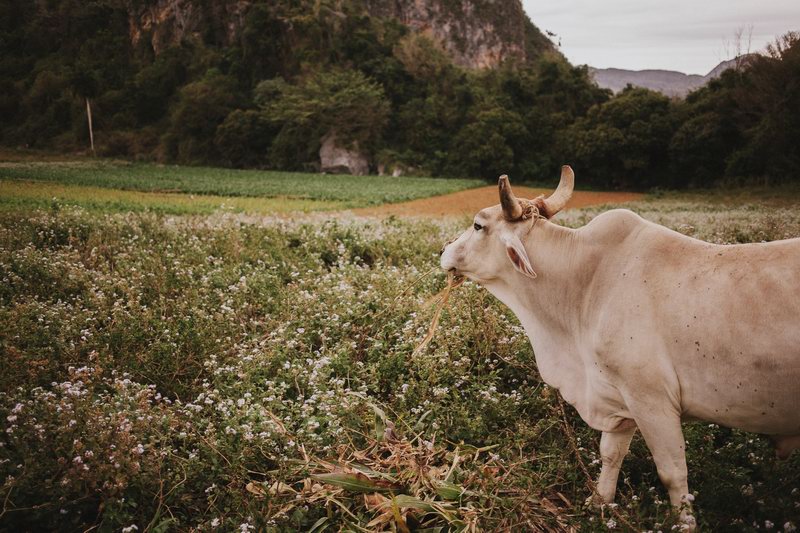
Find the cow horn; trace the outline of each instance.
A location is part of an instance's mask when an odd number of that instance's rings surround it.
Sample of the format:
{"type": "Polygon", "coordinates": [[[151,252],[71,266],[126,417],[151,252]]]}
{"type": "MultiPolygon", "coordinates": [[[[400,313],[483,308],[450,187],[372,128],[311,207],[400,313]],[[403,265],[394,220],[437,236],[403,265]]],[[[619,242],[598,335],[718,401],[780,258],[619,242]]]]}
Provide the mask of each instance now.
{"type": "Polygon", "coordinates": [[[507,175],[501,175],[498,181],[500,200],[504,216],[507,220],[512,221],[520,219],[523,213],[522,207],[519,201],[514,195],[507,175]]]}
{"type": "Polygon", "coordinates": [[[547,198],[543,200],[545,208],[546,215],[549,219],[565,207],[572,195],[574,187],[574,173],[569,165],[563,165],[561,171],[561,175],[559,184],[556,190],[547,198]]]}

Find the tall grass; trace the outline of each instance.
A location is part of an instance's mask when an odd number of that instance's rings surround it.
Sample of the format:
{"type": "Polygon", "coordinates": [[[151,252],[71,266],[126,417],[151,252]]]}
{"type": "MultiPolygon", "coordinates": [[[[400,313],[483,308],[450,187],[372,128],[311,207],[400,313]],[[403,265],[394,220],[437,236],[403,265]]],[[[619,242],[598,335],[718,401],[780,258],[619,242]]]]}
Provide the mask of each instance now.
{"type": "MultiPolygon", "coordinates": [[[[598,436],[568,408],[563,416],[555,393],[540,381],[529,342],[513,315],[480,287],[467,283],[454,292],[426,354],[412,356],[432,318],[422,304],[444,286],[442,274],[415,281],[436,263],[441,243],[462,229],[449,223],[267,217],[221,213],[198,216],[168,216],[149,213],[107,214],[66,209],[0,213],[0,411],[5,426],[0,437],[1,529],[15,531],[92,529],[289,531],[354,530],[603,530],[623,527],[616,514],[583,506],[589,492],[577,457],[595,476],[599,471],[598,436]],[[565,424],[575,432],[575,450],[566,435],[565,424]]],[[[766,438],[705,424],[686,426],[690,481],[701,531],[745,531],[800,524],[800,457],[777,463],[766,438]]],[[[672,201],[638,203],[637,210],[680,231],[719,242],[761,241],[800,234],[800,212],[752,207],[733,209],[672,201]]],[[[669,530],[675,521],[645,445],[637,436],[623,468],[617,512],[638,529],[669,530]]],[[[562,222],[578,226],[600,210],[567,211],[562,222]]]]}

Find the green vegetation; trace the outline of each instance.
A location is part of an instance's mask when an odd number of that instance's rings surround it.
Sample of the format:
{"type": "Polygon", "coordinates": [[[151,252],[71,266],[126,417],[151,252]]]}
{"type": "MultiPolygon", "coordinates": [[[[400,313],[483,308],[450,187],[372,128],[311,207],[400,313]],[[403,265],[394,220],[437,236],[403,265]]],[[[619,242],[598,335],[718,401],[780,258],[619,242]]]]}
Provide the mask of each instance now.
{"type": "MultiPolygon", "coordinates": [[[[163,27],[157,35],[140,20],[152,3],[105,0],[78,3],[58,0],[41,5],[17,0],[0,0],[0,144],[71,151],[88,149],[87,102],[91,104],[99,154],[158,162],[305,171],[319,171],[321,138],[334,134],[338,147],[354,149],[368,157],[374,174],[380,168],[414,174],[492,179],[503,172],[528,183],[550,180],[561,163],[571,163],[580,171],[586,185],[630,189],[704,187],[735,184],[774,184],[798,180],[800,164],[795,142],[800,136],[800,41],[796,32],[782,37],[762,55],[679,101],[640,89],[629,89],[615,96],[591,83],[585,68],[570,66],[528,22],[528,63],[509,62],[494,70],[471,71],[455,66],[439,45],[392,19],[369,16],[364,1],[253,1],[227,29],[220,15],[229,9],[214,1],[190,3],[197,30],[177,40],[163,27]]],[[[493,4],[475,0],[476,17],[493,18],[501,11],[493,4]]]]}
{"type": "MultiPolygon", "coordinates": [[[[0,180],[23,180],[101,188],[109,188],[133,191],[187,193],[235,197],[287,197],[297,199],[325,201],[332,205],[346,208],[397,202],[443,194],[481,185],[479,180],[447,180],[419,177],[360,176],[309,174],[270,171],[238,170],[219,168],[167,166],[150,164],[107,161],[80,160],[63,162],[9,162],[0,164],[0,180]]],[[[243,204],[239,199],[230,205],[243,204]]],[[[10,191],[5,185],[0,191],[10,191]]],[[[206,203],[217,201],[205,199],[206,203]]]]}
{"type": "Polygon", "coordinates": [[[237,212],[259,214],[272,214],[347,209],[347,204],[342,202],[279,197],[272,198],[198,195],[182,193],[144,192],[43,182],[0,180],[0,210],[16,211],[22,209],[30,210],[40,208],[57,210],[68,206],[79,207],[95,212],[123,213],[128,212],[151,212],[165,214],[210,214],[216,212],[237,212]]]}
{"type": "MultiPolygon", "coordinates": [[[[327,135],[335,135],[338,141],[348,146],[373,148],[378,145],[388,119],[389,107],[381,86],[371,81],[360,71],[334,70],[326,73],[320,73],[298,86],[293,86],[278,80],[271,80],[260,83],[255,90],[255,98],[264,110],[264,119],[281,125],[280,135],[294,137],[294,141],[284,138],[276,139],[276,143],[289,143],[293,146],[309,139],[321,139],[327,135]]],[[[285,165],[291,165],[291,160],[287,158],[285,165]]]]}
{"type": "MultiPolygon", "coordinates": [[[[623,469],[617,510],[600,512],[582,505],[589,493],[580,461],[594,477],[598,475],[598,437],[569,408],[562,417],[557,395],[540,381],[528,339],[509,310],[470,282],[455,291],[427,353],[415,358],[411,353],[426,333],[433,309],[423,304],[443,286],[441,273],[418,278],[436,265],[437,249],[462,228],[450,223],[387,220],[356,224],[347,218],[253,217],[226,214],[180,217],[144,213],[106,214],[64,209],[0,211],[0,420],[0,472],[2,476],[0,528],[11,531],[70,530],[201,530],[317,531],[437,528],[441,531],[574,528],[583,531],[633,528],[668,531],[675,521],[643,440],[637,436],[623,469]],[[566,429],[575,432],[574,448],[566,429]]],[[[800,523],[800,455],[778,463],[766,438],[699,423],[686,426],[690,481],[701,531],[747,531],[800,523]]],[[[671,196],[631,206],[642,215],[690,235],[720,243],[770,240],[800,235],[799,211],[750,203],[734,207],[671,196]]],[[[565,211],[560,220],[570,226],[582,225],[602,208],[565,211]]]]}
{"type": "MultiPolygon", "coordinates": [[[[478,180],[299,174],[318,169],[320,140],[329,134],[370,156],[373,168],[440,176],[493,178],[507,172],[517,181],[552,181],[559,164],[571,162],[589,186],[622,188],[748,186],[746,193],[657,194],[633,207],[647,218],[712,242],[759,242],[800,235],[796,205],[800,128],[800,37],[790,33],[754,62],[677,102],[638,88],[612,96],[557,54],[530,54],[534,61],[471,72],[455,66],[436,44],[395,21],[366,16],[362,1],[258,0],[243,12],[240,32],[229,37],[211,1],[194,3],[205,27],[180,39],[131,39],[131,16],[153,5],[148,1],[0,0],[0,144],[68,152],[87,148],[86,101],[92,106],[99,154],[132,159],[0,163],[0,476],[0,529],[11,531],[68,530],[336,530],[539,530],[670,529],[675,522],[648,451],[638,436],[623,469],[618,508],[599,512],[582,505],[589,493],[582,466],[597,476],[599,434],[588,429],[540,380],[527,338],[510,311],[473,283],[459,287],[426,354],[411,357],[430,324],[432,309],[424,305],[442,286],[442,274],[430,274],[442,243],[462,229],[450,223],[387,220],[362,223],[334,215],[250,216],[237,212],[315,211],[402,201],[477,186],[478,180]],[[757,186],[773,185],[767,207],[756,198],[757,186]],[[153,162],[259,168],[263,170],[158,165],[153,162]]],[[[701,531],[736,531],[800,526],[800,455],[778,464],[766,439],[704,423],[686,426],[690,479],[701,531]]],[[[600,208],[567,211],[560,220],[571,226],[585,224],[600,208]]],[[[546,46],[532,25],[526,31],[532,48],[546,46]]]]}

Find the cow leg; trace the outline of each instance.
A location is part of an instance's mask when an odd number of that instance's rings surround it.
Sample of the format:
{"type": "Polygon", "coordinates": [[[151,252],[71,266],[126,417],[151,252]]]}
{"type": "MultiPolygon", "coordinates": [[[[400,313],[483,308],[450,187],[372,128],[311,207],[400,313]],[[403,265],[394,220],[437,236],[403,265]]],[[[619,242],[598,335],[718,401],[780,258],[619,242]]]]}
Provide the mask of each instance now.
{"type": "Polygon", "coordinates": [[[689,494],[685,453],[685,442],[681,426],[680,415],[676,413],[656,413],[652,410],[648,410],[640,416],[635,418],[637,424],[654,459],[660,479],[667,489],[670,497],[671,504],[677,508],[681,508],[681,522],[691,530],[695,528],[695,521],[691,513],[691,501],[693,497],[689,494]]]}
{"type": "Polygon", "coordinates": [[[777,457],[782,460],[787,459],[795,449],[800,448],[800,435],[793,435],[787,436],[773,436],[771,437],[775,445],[777,457]]]}
{"type": "Polygon", "coordinates": [[[602,503],[612,503],[614,500],[619,472],[624,459],[628,452],[631,440],[636,430],[636,425],[613,432],[603,431],[600,442],[600,452],[602,463],[602,468],[597,483],[596,489],[602,503]]]}

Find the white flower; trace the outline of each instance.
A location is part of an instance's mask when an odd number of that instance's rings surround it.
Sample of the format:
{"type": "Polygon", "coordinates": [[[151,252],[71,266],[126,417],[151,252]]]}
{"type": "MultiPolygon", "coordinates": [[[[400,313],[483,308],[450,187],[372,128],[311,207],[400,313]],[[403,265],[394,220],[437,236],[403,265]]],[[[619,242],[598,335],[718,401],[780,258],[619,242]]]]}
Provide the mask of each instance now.
{"type": "Polygon", "coordinates": [[[617,524],[615,520],[613,519],[609,519],[606,523],[607,528],[609,529],[613,529],[617,527],[617,524]]]}
{"type": "Polygon", "coordinates": [[[798,529],[797,528],[792,522],[786,522],[783,527],[784,531],[784,532],[789,533],[794,532],[798,529]]]}
{"type": "Polygon", "coordinates": [[[764,525],[765,529],[771,529],[774,527],[774,523],[773,522],[769,520],[765,520],[765,521],[764,525]]]}
{"type": "Polygon", "coordinates": [[[210,525],[213,527],[218,527],[220,524],[220,520],[219,518],[215,518],[211,520],[210,525]]]}
{"type": "Polygon", "coordinates": [[[131,525],[126,527],[125,526],[122,530],[122,533],[131,533],[134,531],[138,531],[138,526],[134,524],[131,525]]]}

